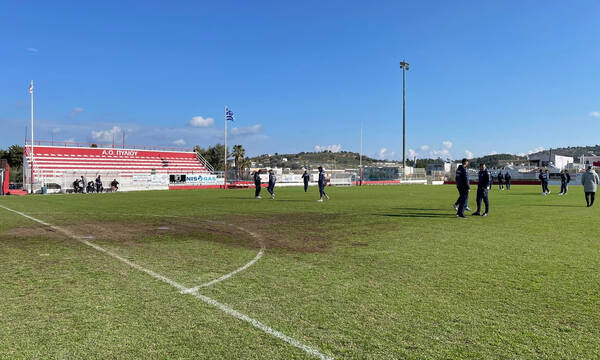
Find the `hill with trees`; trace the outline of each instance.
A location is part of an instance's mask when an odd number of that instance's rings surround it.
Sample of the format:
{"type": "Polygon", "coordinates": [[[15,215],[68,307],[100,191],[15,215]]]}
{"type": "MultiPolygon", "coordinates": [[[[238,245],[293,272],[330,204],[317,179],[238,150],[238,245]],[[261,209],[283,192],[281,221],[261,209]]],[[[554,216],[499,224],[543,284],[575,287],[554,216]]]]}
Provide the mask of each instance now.
{"type": "Polygon", "coordinates": [[[581,146],[565,147],[553,149],[550,149],[535,153],[535,155],[543,153],[548,153],[550,150],[554,154],[573,157],[577,162],[582,155],[600,155],[600,145],[596,145],[592,146],[581,146]]]}

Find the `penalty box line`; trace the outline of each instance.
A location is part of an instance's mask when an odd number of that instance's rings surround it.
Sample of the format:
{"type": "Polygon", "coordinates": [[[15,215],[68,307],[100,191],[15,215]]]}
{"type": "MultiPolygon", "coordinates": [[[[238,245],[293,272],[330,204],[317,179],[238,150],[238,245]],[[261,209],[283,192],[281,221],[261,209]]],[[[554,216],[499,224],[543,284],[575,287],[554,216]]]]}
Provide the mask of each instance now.
{"type": "Polygon", "coordinates": [[[212,306],[235,318],[248,323],[267,334],[279,339],[301,350],[310,355],[323,360],[332,360],[334,359],[309,346],[304,344],[293,338],[288,336],[283,333],[268,326],[257,320],[237,311],[232,308],[213,299],[199,293],[198,290],[189,289],[173,280],[133,262],[125,258],[89,241],[77,236],[71,232],[67,230],[38,219],[16,210],[0,205],[0,207],[8,211],[15,213],[40,224],[53,229],[73,239],[93,248],[122,262],[133,268],[145,273],[178,289],[180,293],[192,295],[203,302],[212,306]]]}

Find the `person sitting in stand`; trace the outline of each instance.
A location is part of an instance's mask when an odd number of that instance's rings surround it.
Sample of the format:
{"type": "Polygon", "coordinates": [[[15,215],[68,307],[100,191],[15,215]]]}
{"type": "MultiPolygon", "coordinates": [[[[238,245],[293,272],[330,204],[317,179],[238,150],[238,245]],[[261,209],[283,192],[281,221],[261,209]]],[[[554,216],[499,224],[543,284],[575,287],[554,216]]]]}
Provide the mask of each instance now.
{"type": "Polygon", "coordinates": [[[93,181],[89,181],[86,188],[86,192],[89,193],[93,193],[95,190],[94,183],[93,181]]]}
{"type": "Polygon", "coordinates": [[[78,193],[80,188],[80,179],[76,178],[74,182],[72,183],[73,187],[74,193],[78,193]]]}
{"type": "Polygon", "coordinates": [[[118,190],[119,182],[115,179],[111,182],[110,186],[111,184],[111,191],[114,192],[118,190]]]}
{"type": "Polygon", "coordinates": [[[96,192],[99,193],[103,192],[103,188],[102,184],[101,177],[99,174],[95,181],[96,188],[96,192]]]}

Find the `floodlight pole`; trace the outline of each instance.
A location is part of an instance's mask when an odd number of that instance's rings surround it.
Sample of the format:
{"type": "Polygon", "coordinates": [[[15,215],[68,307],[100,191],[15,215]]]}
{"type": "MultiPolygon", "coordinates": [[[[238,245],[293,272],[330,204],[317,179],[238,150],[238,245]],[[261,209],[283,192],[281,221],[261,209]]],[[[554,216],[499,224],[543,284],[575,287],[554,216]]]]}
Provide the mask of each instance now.
{"type": "Polygon", "coordinates": [[[403,107],[403,114],[402,112],[403,118],[403,159],[402,163],[403,169],[403,176],[405,176],[406,160],[405,153],[406,147],[405,126],[406,125],[405,118],[405,72],[410,69],[409,68],[409,64],[404,61],[400,62],[400,67],[403,71],[403,103],[402,101],[403,107]]]}
{"type": "Polygon", "coordinates": [[[34,168],[35,164],[34,153],[34,96],[33,91],[34,83],[31,79],[30,86],[30,96],[31,98],[30,102],[31,108],[31,165],[30,163],[31,171],[30,179],[31,185],[31,194],[35,193],[34,192],[34,168]]]}
{"type": "Polygon", "coordinates": [[[224,188],[226,191],[227,187],[227,137],[227,114],[228,108],[226,105],[225,110],[225,123],[224,148],[224,188]]]}

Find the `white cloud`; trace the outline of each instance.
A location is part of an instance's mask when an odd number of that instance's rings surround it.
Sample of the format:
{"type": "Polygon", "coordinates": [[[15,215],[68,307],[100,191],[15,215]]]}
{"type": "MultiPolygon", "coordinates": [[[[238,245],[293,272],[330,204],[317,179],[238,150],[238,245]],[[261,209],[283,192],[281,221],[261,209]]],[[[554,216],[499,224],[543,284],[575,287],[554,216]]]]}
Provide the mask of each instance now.
{"type": "Polygon", "coordinates": [[[35,54],[38,53],[39,50],[36,48],[30,47],[26,49],[27,52],[31,54],[35,54]]]}
{"type": "Polygon", "coordinates": [[[314,147],[314,151],[317,152],[330,151],[334,153],[336,153],[340,151],[342,146],[340,145],[342,144],[333,144],[331,145],[324,146],[316,145],[314,147]]]}
{"type": "Polygon", "coordinates": [[[183,139],[177,139],[172,142],[173,144],[178,146],[182,146],[186,145],[186,141],[183,139]]]}
{"type": "Polygon", "coordinates": [[[194,127],[209,127],[214,125],[214,119],[209,117],[205,118],[201,116],[194,116],[188,123],[189,126],[194,127]]]}
{"type": "Polygon", "coordinates": [[[440,150],[432,150],[430,153],[433,158],[443,158],[441,159],[448,158],[450,155],[449,150],[447,149],[444,149],[440,150]]]}
{"type": "Polygon", "coordinates": [[[73,143],[75,142],[75,139],[73,138],[67,138],[69,139],[65,139],[64,142],[73,143]]]}
{"type": "Polygon", "coordinates": [[[52,129],[52,134],[56,134],[60,132],[61,130],[61,129],[57,127],[52,129]]]}
{"type": "Polygon", "coordinates": [[[413,159],[418,156],[418,153],[413,149],[408,149],[408,157],[409,159],[413,159]]]}
{"type": "Polygon", "coordinates": [[[545,148],[543,147],[538,147],[536,148],[528,151],[528,154],[532,154],[541,152],[545,150],[545,148]]]}
{"type": "Polygon", "coordinates": [[[111,141],[115,138],[117,133],[121,133],[121,128],[117,126],[113,126],[112,129],[109,130],[91,131],[91,135],[94,140],[106,141],[107,142],[111,141]]]}
{"type": "Polygon", "coordinates": [[[383,160],[384,159],[392,160],[396,157],[396,153],[392,151],[393,152],[388,151],[388,149],[386,148],[382,148],[380,150],[379,149],[378,158],[383,160]]]}
{"type": "Polygon", "coordinates": [[[249,127],[240,127],[242,128],[235,127],[230,131],[231,135],[236,136],[251,135],[259,133],[262,129],[262,125],[257,124],[249,127]]]}
{"type": "Polygon", "coordinates": [[[498,153],[498,152],[494,150],[492,151],[487,155],[497,155],[498,153]]]}
{"type": "Polygon", "coordinates": [[[84,110],[84,109],[80,107],[76,107],[69,112],[69,117],[71,118],[77,114],[83,112],[84,110]]]}
{"type": "Polygon", "coordinates": [[[600,111],[592,111],[594,112],[590,112],[589,115],[592,117],[600,118],[600,111]]]}
{"type": "Polygon", "coordinates": [[[427,151],[431,148],[427,145],[423,145],[419,148],[423,151],[427,151]]]}
{"type": "Polygon", "coordinates": [[[452,148],[453,144],[451,141],[445,140],[447,141],[443,141],[442,144],[444,148],[449,150],[450,149],[452,148]]]}
{"type": "Polygon", "coordinates": [[[474,154],[470,151],[469,150],[465,150],[465,154],[467,159],[471,159],[474,158],[474,154]]]}

